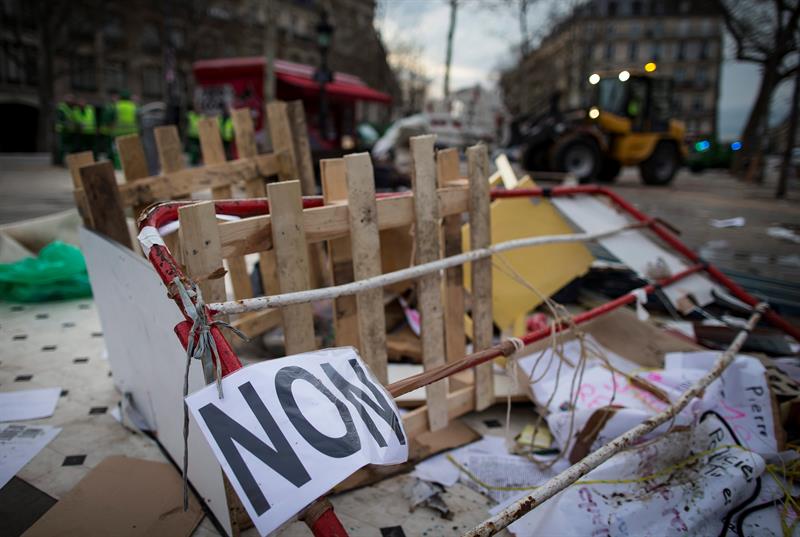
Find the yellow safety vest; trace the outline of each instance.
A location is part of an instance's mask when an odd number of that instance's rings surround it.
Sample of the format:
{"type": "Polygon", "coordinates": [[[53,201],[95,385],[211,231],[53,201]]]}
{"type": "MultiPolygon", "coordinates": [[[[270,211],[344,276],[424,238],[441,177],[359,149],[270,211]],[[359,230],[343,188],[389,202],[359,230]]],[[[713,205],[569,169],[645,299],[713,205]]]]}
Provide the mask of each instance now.
{"type": "Polygon", "coordinates": [[[221,130],[221,135],[224,142],[231,142],[234,137],[234,130],[232,120],[230,117],[223,119],[221,130]]]}
{"type": "Polygon", "coordinates": [[[56,122],[55,127],[56,132],[74,131],[74,114],[72,108],[64,102],[60,102],[57,106],[56,122]]]}
{"type": "Polygon", "coordinates": [[[94,106],[90,105],[86,105],[82,110],[79,107],[76,111],[77,121],[81,126],[81,132],[84,134],[95,134],[97,130],[95,111],[94,106]]]}
{"type": "Polygon", "coordinates": [[[189,111],[187,115],[187,137],[191,139],[199,139],[199,121],[202,117],[194,111],[189,111]]]}
{"type": "Polygon", "coordinates": [[[114,135],[118,136],[130,134],[134,134],[138,132],[137,119],[136,120],[137,107],[135,103],[129,100],[118,100],[115,107],[116,117],[114,135]]]}

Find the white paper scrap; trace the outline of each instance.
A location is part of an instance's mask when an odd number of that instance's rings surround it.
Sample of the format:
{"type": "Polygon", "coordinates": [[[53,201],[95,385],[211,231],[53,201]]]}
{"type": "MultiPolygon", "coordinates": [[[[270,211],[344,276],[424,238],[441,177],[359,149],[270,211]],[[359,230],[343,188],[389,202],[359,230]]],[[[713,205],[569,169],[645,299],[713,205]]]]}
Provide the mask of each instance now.
{"type": "Polygon", "coordinates": [[[0,422],[19,421],[38,419],[48,417],[54,413],[61,391],[61,387],[4,392],[0,393],[0,422]]]}
{"type": "Polygon", "coordinates": [[[0,489],[46,446],[60,432],[61,428],[43,425],[37,426],[18,424],[0,425],[0,489]]]}
{"type": "Polygon", "coordinates": [[[366,464],[397,464],[408,460],[408,445],[398,410],[392,398],[375,378],[352,347],[311,352],[251,365],[229,375],[222,380],[224,398],[219,399],[216,385],[210,385],[185,398],[188,407],[262,537],[280,527],[306,506],[366,464]]]}

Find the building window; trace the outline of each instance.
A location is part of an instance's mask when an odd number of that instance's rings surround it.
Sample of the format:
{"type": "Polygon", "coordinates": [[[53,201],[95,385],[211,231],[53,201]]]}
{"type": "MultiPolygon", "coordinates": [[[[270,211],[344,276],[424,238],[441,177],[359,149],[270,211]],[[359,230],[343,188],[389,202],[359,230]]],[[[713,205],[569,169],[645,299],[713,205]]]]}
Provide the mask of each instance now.
{"type": "Polygon", "coordinates": [[[629,44],[628,56],[630,61],[633,61],[637,59],[638,53],[638,43],[635,41],[631,41],[629,44]]]}
{"type": "Polygon", "coordinates": [[[105,66],[104,75],[105,84],[108,91],[114,91],[118,92],[126,88],[126,76],[124,63],[120,61],[108,61],[105,66]]]}
{"type": "Polygon", "coordinates": [[[642,2],[640,1],[636,1],[632,2],[632,15],[634,16],[638,16],[642,15],[642,2]]]}
{"type": "Polygon", "coordinates": [[[679,60],[685,60],[686,58],[686,44],[683,40],[678,43],[677,58],[679,60]]]}
{"type": "Polygon", "coordinates": [[[608,3],[608,16],[616,16],[617,14],[617,3],[616,1],[612,1],[608,3]]]}
{"type": "Polygon", "coordinates": [[[703,40],[700,45],[700,51],[699,55],[700,59],[704,60],[709,58],[710,43],[709,40],[703,40]]]}
{"type": "Polygon", "coordinates": [[[674,77],[675,81],[679,83],[684,81],[684,80],[686,76],[686,72],[684,67],[679,67],[675,69],[674,77]]]}
{"type": "Polygon", "coordinates": [[[614,56],[614,53],[615,47],[614,43],[608,43],[606,47],[606,52],[605,56],[606,60],[612,60],[614,56]]]}
{"type": "Polygon", "coordinates": [[[697,87],[704,87],[707,82],[707,75],[706,70],[702,68],[698,68],[696,72],[695,80],[697,87]]]}
{"type": "Polygon", "coordinates": [[[656,62],[660,60],[661,58],[661,43],[659,42],[654,42],[651,46],[651,60],[656,62]]]}
{"type": "Polygon", "coordinates": [[[154,23],[146,23],[141,30],[140,39],[142,50],[148,52],[158,52],[161,48],[161,42],[158,29],[154,23]]]}
{"type": "Polygon", "coordinates": [[[70,84],[73,90],[88,91],[93,91],[97,89],[97,84],[95,66],[95,57],[83,55],[81,56],[74,56],[71,61],[70,70],[70,84]]]}
{"type": "Polygon", "coordinates": [[[695,112],[702,112],[704,108],[702,96],[698,96],[693,97],[692,104],[692,111],[695,112]]]}
{"type": "Polygon", "coordinates": [[[144,96],[151,97],[161,97],[163,94],[163,80],[162,71],[159,66],[145,66],[142,70],[142,92],[144,96]]]}

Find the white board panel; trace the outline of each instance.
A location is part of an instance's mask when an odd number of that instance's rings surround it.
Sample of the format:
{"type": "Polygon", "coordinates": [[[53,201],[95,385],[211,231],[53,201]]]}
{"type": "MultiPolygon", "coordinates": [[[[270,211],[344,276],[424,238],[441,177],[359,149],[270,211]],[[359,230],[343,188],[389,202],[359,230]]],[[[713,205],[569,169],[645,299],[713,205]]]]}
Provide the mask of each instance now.
{"type": "MultiPolygon", "coordinates": [[[[690,267],[683,259],[669,252],[638,230],[631,230],[597,241],[603,247],[642,277],[647,279],[648,268],[662,260],[666,265],[670,274],[676,274],[690,267]]],[[[602,232],[626,225],[632,222],[627,216],[613,207],[594,197],[586,196],[573,196],[571,197],[555,197],[551,200],[562,214],[563,214],[584,232],[602,232]]],[[[702,274],[693,274],[663,289],[664,293],[676,307],[678,299],[691,294],[702,307],[713,301],[712,290],[716,288],[715,284],[702,274]]]]}
{"type": "MultiPolygon", "coordinates": [[[[172,328],[183,319],[176,304],[167,297],[167,290],[147,260],[130,250],[91,231],[81,228],[80,239],[102,328],[114,379],[120,391],[132,393],[134,405],[153,426],[160,441],[173,459],[180,465],[183,460],[183,379],[186,355],[172,328]]],[[[191,422],[189,437],[189,480],[230,535],[231,529],[221,469],[196,424],[191,422]]],[[[200,364],[195,362],[190,372],[189,387],[190,393],[205,385],[200,364]]]]}

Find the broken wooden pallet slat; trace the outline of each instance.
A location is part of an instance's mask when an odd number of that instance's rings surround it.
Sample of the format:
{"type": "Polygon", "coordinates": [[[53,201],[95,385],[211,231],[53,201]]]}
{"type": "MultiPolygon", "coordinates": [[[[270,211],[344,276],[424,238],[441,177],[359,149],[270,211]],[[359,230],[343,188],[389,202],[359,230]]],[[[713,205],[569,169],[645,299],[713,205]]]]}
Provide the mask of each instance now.
{"type": "Polygon", "coordinates": [[[186,268],[188,276],[197,281],[202,293],[204,301],[226,300],[225,283],[223,277],[209,278],[208,276],[222,268],[221,246],[218,232],[214,204],[211,200],[178,208],[178,213],[180,225],[179,230],[183,262],[186,268]]]}
{"type": "Polygon", "coordinates": [[[83,151],[85,152],[73,153],[65,156],[65,163],[70,173],[73,182],[74,190],[74,198],[80,215],[85,226],[91,228],[91,216],[87,206],[87,202],[81,186],[80,172],[80,168],[95,163],[94,154],[90,151],[83,151]]]}
{"type": "MultiPolygon", "coordinates": [[[[416,263],[427,263],[440,258],[439,220],[439,209],[437,201],[437,187],[434,154],[435,135],[423,135],[410,138],[410,143],[413,166],[412,171],[412,184],[414,192],[414,231],[416,243],[416,263]]],[[[445,364],[444,326],[440,275],[435,273],[420,277],[417,281],[417,297],[418,307],[421,317],[421,331],[423,362],[425,370],[445,364]]],[[[446,426],[448,422],[446,399],[448,387],[446,379],[426,386],[426,397],[430,430],[435,431],[446,426]]]]}
{"type": "MultiPolygon", "coordinates": [[[[354,281],[380,275],[382,271],[381,264],[381,247],[377,222],[377,207],[375,199],[374,173],[368,152],[344,156],[346,172],[348,204],[350,219],[350,232],[354,281]]],[[[388,371],[383,294],[383,289],[377,288],[356,294],[359,341],[362,358],[382,384],[388,384],[388,371]]]]}
{"type": "MultiPolygon", "coordinates": [[[[127,184],[136,183],[148,177],[149,173],[148,166],[140,136],[136,134],[120,136],[115,140],[125,180],[127,184]]],[[[145,202],[130,204],[135,220],[146,209],[149,203],[145,202]]],[[[123,197],[123,203],[125,203],[124,195],[123,197]]]]}
{"type": "MultiPolygon", "coordinates": [[[[222,139],[220,134],[218,121],[216,117],[206,117],[199,120],[198,127],[203,164],[221,164],[226,162],[226,157],[222,139]]],[[[246,264],[243,256],[237,256],[226,259],[230,275],[235,299],[247,298],[253,296],[252,285],[247,270],[246,264]]],[[[233,197],[233,190],[231,184],[212,188],[212,195],[213,199],[229,199],[233,197]]]]}
{"type": "MultiPolygon", "coordinates": [[[[446,355],[448,363],[465,357],[466,351],[464,316],[464,303],[463,270],[461,266],[445,270],[445,290],[444,311],[446,346],[446,355]]],[[[437,164],[439,187],[447,187],[454,181],[460,180],[458,149],[453,148],[441,150],[437,154],[437,164]]],[[[442,221],[444,245],[443,249],[445,258],[462,253],[461,229],[462,225],[461,213],[443,217],[442,221]]]]}
{"type": "MultiPolygon", "coordinates": [[[[252,253],[271,248],[271,216],[264,215],[221,224],[220,232],[223,244],[223,255],[227,257],[252,253]]],[[[346,206],[337,205],[304,209],[303,225],[308,243],[320,242],[346,236],[349,232],[349,212],[346,206]]],[[[378,225],[380,230],[403,227],[414,223],[414,197],[410,195],[398,197],[380,199],[376,200],[377,207],[378,225]]],[[[438,190],[439,214],[443,216],[464,212],[468,209],[468,192],[466,187],[459,186],[438,190]]]]}
{"type": "MultiPolygon", "coordinates": [[[[467,149],[468,171],[470,190],[470,248],[474,250],[491,246],[490,198],[488,178],[488,153],[485,145],[477,145],[467,149]]],[[[492,263],[491,258],[471,262],[471,284],[472,293],[471,308],[473,324],[473,352],[484,350],[492,345],[493,326],[492,313],[492,263]]],[[[475,367],[475,410],[482,410],[494,404],[494,392],[492,363],[488,362],[475,367]]]]}
{"type": "Polygon", "coordinates": [[[113,165],[108,160],[79,168],[81,185],[86,198],[92,229],[110,238],[127,247],[132,249],[132,243],[118,189],[113,165]]]}
{"type": "MultiPolygon", "coordinates": [[[[356,299],[353,295],[334,299],[333,318],[335,337],[336,346],[351,346],[359,348],[358,325],[356,299]]],[[[320,165],[323,198],[326,205],[346,203],[348,198],[345,165],[343,159],[322,159],[320,165]]],[[[334,285],[352,282],[354,277],[351,245],[349,237],[341,237],[328,241],[329,277],[334,285]]]]}
{"type": "MultiPolygon", "coordinates": [[[[308,253],[302,222],[303,216],[300,185],[299,181],[286,181],[269,184],[268,191],[273,217],[272,235],[275,253],[278,281],[281,293],[303,290],[310,288],[308,253]]],[[[315,348],[312,306],[310,302],[286,307],[281,309],[283,320],[286,354],[290,355],[309,351],[315,348]]]]}

